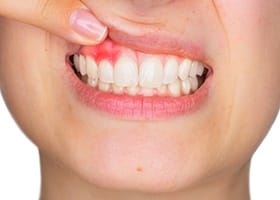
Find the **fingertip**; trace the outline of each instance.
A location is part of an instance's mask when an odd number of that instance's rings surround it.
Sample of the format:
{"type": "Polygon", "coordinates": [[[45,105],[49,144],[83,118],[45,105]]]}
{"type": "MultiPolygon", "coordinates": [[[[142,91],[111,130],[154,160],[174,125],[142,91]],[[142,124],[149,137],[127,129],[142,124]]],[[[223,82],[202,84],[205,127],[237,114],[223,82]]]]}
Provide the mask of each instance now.
{"type": "Polygon", "coordinates": [[[76,34],[80,36],[79,38],[84,40],[83,41],[83,42],[95,44],[97,44],[103,41],[107,36],[108,32],[108,28],[104,25],[98,20],[96,18],[93,14],[86,9],[76,9],[78,10],[74,10],[70,17],[69,22],[70,20],[70,25],[72,29],[76,34]]]}

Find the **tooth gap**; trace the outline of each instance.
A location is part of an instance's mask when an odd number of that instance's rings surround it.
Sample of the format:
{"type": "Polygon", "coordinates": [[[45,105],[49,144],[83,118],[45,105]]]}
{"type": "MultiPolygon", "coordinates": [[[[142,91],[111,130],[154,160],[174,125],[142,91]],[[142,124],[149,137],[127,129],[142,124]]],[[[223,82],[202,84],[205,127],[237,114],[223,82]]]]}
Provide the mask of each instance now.
{"type": "Polygon", "coordinates": [[[208,74],[209,70],[206,68],[205,67],[202,75],[202,77],[205,77],[206,78],[208,74]]]}
{"type": "Polygon", "coordinates": [[[74,54],[71,55],[67,57],[69,58],[67,59],[69,63],[73,68],[74,64],[74,54]]]}
{"type": "Polygon", "coordinates": [[[76,75],[81,79],[82,77],[80,73],[78,72],[74,63],[74,56],[79,54],[72,54],[68,56],[67,57],[67,61],[70,65],[76,75]]]}
{"type": "Polygon", "coordinates": [[[204,68],[203,74],[201,76],[197,76],[198,82],[198,89],[201,87],[207,78],[209,70],[206,68],[204,68]]]}

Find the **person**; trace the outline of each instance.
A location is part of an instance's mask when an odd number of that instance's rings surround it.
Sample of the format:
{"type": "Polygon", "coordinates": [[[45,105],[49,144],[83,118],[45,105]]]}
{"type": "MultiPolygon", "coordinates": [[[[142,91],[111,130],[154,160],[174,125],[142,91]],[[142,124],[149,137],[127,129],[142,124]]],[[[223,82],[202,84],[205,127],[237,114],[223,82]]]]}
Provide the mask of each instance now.
{"type": "Polygon", "coordinates": [[[250,199],[248,175],[251,157],[269,130],[279,110],[280,100],[280,92],[278,88],[280,81],[279,53],[280,47],[280,15],[278,11],[280,0],[253,0],[201,1],[189,0],[124,1],[85,0],[81,1],[69,0],[43,0],[19,2],[3,0],[0,7],[0,84],[1,92],[11,113],[23,131],[39,148],[42,179],[41,200],[70,199],[204,199],[229,200],[233,199],[246,200],[250,199]]]}

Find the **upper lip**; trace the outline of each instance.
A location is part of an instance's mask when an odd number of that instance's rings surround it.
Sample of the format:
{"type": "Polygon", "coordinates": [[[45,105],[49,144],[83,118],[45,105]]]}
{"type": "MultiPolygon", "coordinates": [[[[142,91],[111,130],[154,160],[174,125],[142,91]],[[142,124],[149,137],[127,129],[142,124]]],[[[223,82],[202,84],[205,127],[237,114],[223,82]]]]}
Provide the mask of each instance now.
{"type": "Polygon", "coordinates": [[[191,59],[200,61],[204,62],[207,60],[202,47],[190,41],[184,37],[167,31],[159,30],[155,31],[153,30],[149,30],[139,34],[135,35],[132,34],[113,27],[109,31],[109,37],[115,42],[119,44],[135,50],[141,51],[145,53],[156,54],[169,54],[178,56],[183,57],[187,57],[191,59]]]}
{"type": "Polygon", "coordinates": [[[199,61],[207,65],[208,67],[212,65],[212,60],[207,53],[205,49],[205,45],[203,41],[195,40],[195,41],[187,37],[186,34],[166,30],[159,25],[155,24],[151,24],[139,23],[135,22],[116,16],[108,15],[104,17],[101,17],[102,21],[108,28],[108,37],[114,42],[122,46],[138,51],[145,53],[154,54],[166,54],[173,55],[199,61]]]}

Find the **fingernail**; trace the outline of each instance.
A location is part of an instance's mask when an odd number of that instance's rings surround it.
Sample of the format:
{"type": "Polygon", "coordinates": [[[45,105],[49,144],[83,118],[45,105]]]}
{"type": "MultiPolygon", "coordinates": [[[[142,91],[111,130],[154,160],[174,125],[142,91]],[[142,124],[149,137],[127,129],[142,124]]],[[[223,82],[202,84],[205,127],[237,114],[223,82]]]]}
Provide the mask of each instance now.
{"type": "Polygon", "coordinates": [[[85,36],[89,38],[92,38],[97,42],[101,41],[107,34],[107,27],[100,23],[90,12],[85,9],[78,9],[73,12],[70,18],[70,23],[73,30],[79,34],[85,36]]]}

